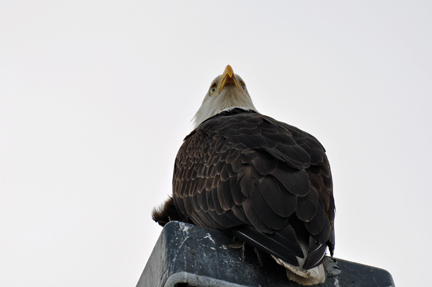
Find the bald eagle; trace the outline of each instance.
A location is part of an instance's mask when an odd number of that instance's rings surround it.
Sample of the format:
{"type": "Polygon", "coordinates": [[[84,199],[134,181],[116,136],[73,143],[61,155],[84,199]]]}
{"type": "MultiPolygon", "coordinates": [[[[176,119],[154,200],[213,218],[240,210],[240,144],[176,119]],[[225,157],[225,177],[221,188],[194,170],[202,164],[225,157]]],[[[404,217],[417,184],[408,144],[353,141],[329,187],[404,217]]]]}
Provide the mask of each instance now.
{"type": "Polygon", "coordinates": [[[194,118],[195,128],[185,139],[176,157],[173,178],[173,195],[159,208],[153,210],[152,218],[162,226],[170,220],[177,220],[229,232],[241,241],[253,246],[261,253],[268,254],[279,264],[285,267],[288,278],[301,284],[308,285],[323,283],[326,279],[323,261],[327,246],[332,256],[335,243],[334,224],[335,208],[330,167],[324,148],[315,137],[295,127],[261,114],[256,110],[242,78],[234,73],[232,68],[228,65],[223,74],[214,79],[201,105],[194,118]]]}

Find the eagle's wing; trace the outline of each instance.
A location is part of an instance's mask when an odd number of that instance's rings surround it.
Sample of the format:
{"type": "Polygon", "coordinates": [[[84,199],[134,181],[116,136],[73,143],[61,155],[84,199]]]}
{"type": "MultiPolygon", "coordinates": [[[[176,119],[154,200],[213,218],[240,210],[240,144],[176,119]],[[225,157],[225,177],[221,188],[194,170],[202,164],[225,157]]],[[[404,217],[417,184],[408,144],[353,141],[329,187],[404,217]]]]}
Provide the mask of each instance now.
{"type": "MultiPolygon", "coordinates": [[[[324,149],[314,137],[296,128],[254,112],[231,111],[220,114],[209,119],[187,136],[177,155],[174,172],[173,185],[173,200],[182,220],[191,221],[197,225],[223,230],[228,229],[234,230],[241,239],[258,242],[257,246],[277,256],[277,251],[272,252],[272,246],[259,246],[264,240],[257,237],[262,236],[284,245],[301,240],[309,245],[308,250],[309,255],[303,268],[308,269],[320,263],[327,244],[333,252],[334,240],[333,226],[334,214],[334,206],[330,168],[324,149]]],[[[301,249],[291,244],[292,254],[302,257],[301,249]]]]}

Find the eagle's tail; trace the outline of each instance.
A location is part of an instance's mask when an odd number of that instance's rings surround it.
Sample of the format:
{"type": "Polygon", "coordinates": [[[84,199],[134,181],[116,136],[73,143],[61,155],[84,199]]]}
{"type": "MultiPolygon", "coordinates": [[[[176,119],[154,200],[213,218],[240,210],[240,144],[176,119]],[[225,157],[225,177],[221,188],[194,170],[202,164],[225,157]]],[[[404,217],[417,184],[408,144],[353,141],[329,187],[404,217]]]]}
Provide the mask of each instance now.
{"type": "Polygon", "coordinates": [[[324,262],[317,266],[308,270],[303,269],[303,268],[291,265],[287,263],[282,260],[277,258],[272,255],[276,262],[286,268],[286,272],[288,279],[296,282],[302,285],[313,285],[317,284],[324,283],[326,279],[326,271],[325,273],[324,262]]]}

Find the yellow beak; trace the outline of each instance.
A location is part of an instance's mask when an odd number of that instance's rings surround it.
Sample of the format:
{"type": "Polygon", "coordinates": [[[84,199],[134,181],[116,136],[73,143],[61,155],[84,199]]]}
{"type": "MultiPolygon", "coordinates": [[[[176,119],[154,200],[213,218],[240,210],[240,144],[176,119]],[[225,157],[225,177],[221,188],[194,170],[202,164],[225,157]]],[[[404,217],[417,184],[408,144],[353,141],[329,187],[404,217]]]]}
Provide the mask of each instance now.
{"type": "Polygon", "coordinates": [[[224,87],[228,84],[233,84],[238,88],[244,93],[243,89],[240,86],[232,68],[230,65],[227,65],[223,74],[222,75],[222,80],[219,86],[217,91],[219,92],[223,90],[224,87]]]}

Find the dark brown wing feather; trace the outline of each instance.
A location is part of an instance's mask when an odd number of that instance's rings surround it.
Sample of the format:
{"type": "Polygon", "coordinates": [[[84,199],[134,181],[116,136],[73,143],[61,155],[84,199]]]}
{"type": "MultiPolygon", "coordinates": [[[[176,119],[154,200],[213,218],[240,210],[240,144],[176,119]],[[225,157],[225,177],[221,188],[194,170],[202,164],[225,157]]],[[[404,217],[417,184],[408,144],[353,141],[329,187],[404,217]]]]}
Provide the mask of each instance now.
{"type": "MultiPolygon", "coordinates": [[[[198,225],[222,230],[245,226],[251,226],[257,231],[270,236],[280,243],[284,240],[292,241],[301,240],[309,245],[309,254],[305,268],[310,268],[320,263],[327,244],[332,254],[334,246],[334,205],[330,167],[323,146],[312,136],[297,128],[257,113],[235,109],[215,116],[204,122],[186,138],[178,153],[175,164],[173,183],[173,198],[177,213],[175,217],[198,225]],[[293,234],[287,231],[292,226],[295,231],[296,238],[287,238],[293,234]]],[[[152,216],[157,220],[164,217],[163,211],[155,211],[152,216]]],[[[272,248],[264,246],[267,252],[272,248]]]]}

